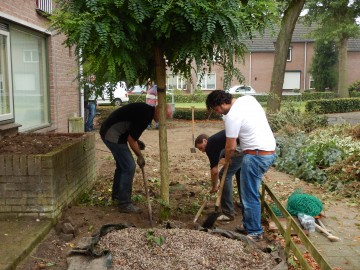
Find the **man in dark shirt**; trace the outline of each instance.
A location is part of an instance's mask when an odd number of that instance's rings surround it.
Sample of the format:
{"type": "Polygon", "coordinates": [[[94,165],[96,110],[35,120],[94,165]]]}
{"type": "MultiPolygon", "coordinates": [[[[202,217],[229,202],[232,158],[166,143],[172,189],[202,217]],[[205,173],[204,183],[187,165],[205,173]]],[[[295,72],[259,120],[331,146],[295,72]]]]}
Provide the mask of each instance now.
{"type": "MultiPolygon", "coordinates": [[[[209,137],[209,136],[205,134],[201,134],[196,138],[195,143],[195,147],[201,151],[201,152],[205,152],[209,159],[210,163],[210,171],[212,183],[212,188],[209,192],[213,193],[217,192],[219,187],[219,179],[222,174],[222,169],[219,174],[218,165],[224,151],[226,140],[225,129],[219,132],[209,137]]],[[[232,186],[232,178],[235,173],[236,175],[237,185],[239,190],[240,184],[240,171],[242,159],[242,152],[235,152],[235,153],[231,160],[225,180],[221,201],[221,205],[222,211],[224,215],[221,216],[217,219],[228,221],[234,219],[235,212],[234,210],[232,186]]],[[[240,189],[239,192],[240,196],[240,189]]]]}
{"type": "MultiPolygon", "coordinates": [[[[113,183],[112,194],[112,200],[119,200],[119,211],[126,213],[140,213],[141,209],[133,205],[131,201],[133,177],[134,177],[136,165],[129,146],[137,157],[137,163],[141,168],[145,166],[145,161],[137,141],[149,124],[153,119],[158,122],[159,116],[158,106],[154,107],[148,105],[144,103],[131,103],[120,108],[111,113],[101,126],[100,133],[102,140],[112,153],[116,162],[116,166],[113,183]]],[[[167,105],[166,110],[166,118],[170,118],[172,115],[171,105],[167,105]]]]}

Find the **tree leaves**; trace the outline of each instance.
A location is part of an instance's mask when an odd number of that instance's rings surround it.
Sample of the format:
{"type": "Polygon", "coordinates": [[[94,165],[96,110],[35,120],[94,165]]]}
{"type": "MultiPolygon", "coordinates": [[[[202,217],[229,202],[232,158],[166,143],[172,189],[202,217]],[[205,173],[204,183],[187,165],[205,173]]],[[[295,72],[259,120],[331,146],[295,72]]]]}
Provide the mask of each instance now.
{"type": "MultiPolygon", "coordinates": [[[[81,51],[82,59],[89,62],[86,66],[85,72],[92,72],[97,73],[99,79],[98,83],[112,79],[134,82],[138,79],[142,80],[154,75],[154,47],[160,47],[166,57],[168,67],[175,72],[188,78],[191,70],[191,64],[195,62],[198,70],[206,65],[209,70],[214,63],[215,57],[221,56],[218,62],[227,72],[228,77],[236,74],[240,79],[239,72],[234,71],[234,61],[240,61],[246,50],[242,38],[252,36],[254,32],[262,32],[274,17],[275,11],[275,3],[269,0],[257,1],[250,1],[243,7],[239,1],[228,0],[212,1],[199,0],[195,1],[181,0],[176,1],[158,0],[154,1],[140,0],[76,0],[62,1],[58,0],[57,9],[51,17],[52,29],[67,36],[65,43],[68,46],[75,46],[77,54],[81,51]]],[[[228,78],[224,81],[229,82],[228,78]]]]}

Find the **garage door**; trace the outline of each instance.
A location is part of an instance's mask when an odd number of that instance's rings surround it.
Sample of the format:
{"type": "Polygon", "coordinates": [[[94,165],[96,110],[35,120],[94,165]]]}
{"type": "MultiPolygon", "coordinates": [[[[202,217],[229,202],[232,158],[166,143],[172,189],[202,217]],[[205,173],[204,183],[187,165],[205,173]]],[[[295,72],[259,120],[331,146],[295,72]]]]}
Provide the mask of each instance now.
{"type": "Polygon", "coordinates": [[[300,75],[301,75],[300,71],[298,72],[285,72],[284,82],[283,86],[283,90],[287,90],[300,89],[300,75]]]}

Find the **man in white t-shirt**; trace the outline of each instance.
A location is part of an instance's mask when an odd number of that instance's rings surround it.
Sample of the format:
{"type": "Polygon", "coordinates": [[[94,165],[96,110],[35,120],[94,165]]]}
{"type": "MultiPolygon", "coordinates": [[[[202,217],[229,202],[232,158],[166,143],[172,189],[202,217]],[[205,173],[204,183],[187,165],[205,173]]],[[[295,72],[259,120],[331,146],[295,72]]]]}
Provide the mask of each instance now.
{"type": "Polygon", "coordinates": [[[225,161],[229,162],[232,155],[236,148],[236,139],[240,139],[240,147],[244,154],[241,169],[240,182],[241,198],[243,206],[243,227],[237,230],[245,233],[253,240],[258,241],[262,239],[263,229],[261,225],[261,211],[259,190],[263,176],[273,163],[275,159],[275,154],[276,142],[272,131],[267,120],[265,112],[259,102],[252,96],[243,96],[237,99],[233,98],[232,95],[221,90],[216,90],[208,95],[206,102],[207,109],[211,109],[220,114],[226,115],[225,120],[226,139],[225,152],[225,161]]]}

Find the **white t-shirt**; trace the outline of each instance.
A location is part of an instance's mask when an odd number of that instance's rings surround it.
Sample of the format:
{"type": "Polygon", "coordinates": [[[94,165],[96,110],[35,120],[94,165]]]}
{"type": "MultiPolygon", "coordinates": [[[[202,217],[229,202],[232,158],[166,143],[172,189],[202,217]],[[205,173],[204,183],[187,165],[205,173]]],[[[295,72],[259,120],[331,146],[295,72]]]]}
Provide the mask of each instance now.
{"type": "Polygon", "coordinates": [[[276,146],[275,138],[267,120],[265,112],[259,102],[252,96],[244,96],[239,98],[234,102],[225,118],[225,123],[226,137],[233,138],[239,138],[241,150],[255,150],[274,151],[276,146]]]}

